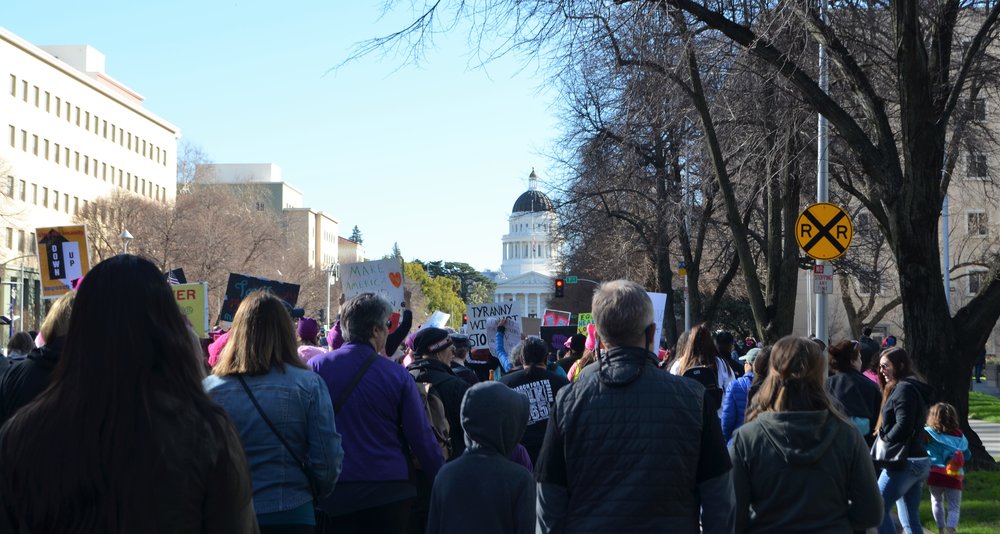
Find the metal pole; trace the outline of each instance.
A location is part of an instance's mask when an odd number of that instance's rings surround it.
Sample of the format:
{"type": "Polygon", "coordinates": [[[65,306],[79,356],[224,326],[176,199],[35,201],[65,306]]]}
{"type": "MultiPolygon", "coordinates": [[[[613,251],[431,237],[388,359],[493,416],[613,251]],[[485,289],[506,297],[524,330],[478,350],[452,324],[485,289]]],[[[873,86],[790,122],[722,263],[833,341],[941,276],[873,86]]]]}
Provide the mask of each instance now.
{"type": "Polygon", "coordinates": [[[19,266],[19,278],[20,288],[19,309],[20,331],[26,331],[24,316],[24,303],[26,299],[28,290],[27,286],[25,283],[24,270],[23,261],[19,266]]]}
{"type": "MultiPolygon", "coordinates": [[[[818,119],[817,176],[817,202],[825,202],[829,201],[829,178],[828,174],[829,156],[828,152],[829,144],[827,119],[820,113],[818,119]]],[[[828,343],[827,310],[827,295],[819,292],[816,296],[816,323],[815,334],[823,343],[828,343]]],[[[819,45],[819,84],[822,91],[827,92],[829,83],[827,53],[824,46],[819,45]]],[[[820,19],[826,23],[827,0],[820,0],[820,19]]],[[[827,261],[817,261],[817,265],[822,266],[823,274],[827,274],[827,261]]],[[[808,288],[810,292],[814,288],[808,288]]]]}
{"type": "Polygon", "coordinates": [[[950,281],[950,246],[949,223],[949,199],[947,191],[944,196],[942,213],[943,253],[942,262],[943,280],[946,302],[949,307],[949,316],[951,312],[950,281]]]}
{"type": "Polygon", "coordinates": [[[331,311],[331,297],[332,275],[332,266],[328,268],[327,274],[326,303],[326,311],[325,316],[326,328],[328,329],[330,324],[332,324],[330,313],[331,311]]]}
{"type": "Polygon", "coordinates": [[[691,310],[689,293],[688,282],[688,277],[685,273],[684,280],[684,303],[685,325],[685,331],[689,331],[691,328],[691,310]]]}

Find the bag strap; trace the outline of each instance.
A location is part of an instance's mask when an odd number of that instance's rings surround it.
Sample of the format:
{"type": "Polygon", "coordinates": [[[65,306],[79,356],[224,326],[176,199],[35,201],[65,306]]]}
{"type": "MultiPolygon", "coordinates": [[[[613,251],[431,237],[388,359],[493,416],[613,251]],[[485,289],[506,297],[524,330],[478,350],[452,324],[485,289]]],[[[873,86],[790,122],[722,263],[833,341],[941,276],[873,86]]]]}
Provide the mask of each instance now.
{"type": "Polygon", "coordinates": [[[336,413],[340,411],[366,372],[376,360],[379,356],[374,352],[359,369],[352,378],[348,385],[334,404],[334,412],[336,413]]]}
{"type": "Polygon", "coordinates": [[[267,416],[241,374],[236,376],[238,380],[260,415],[263,420],[268,426],[273,433],[279,440],[294,460],[308,477],[309,473],[305,464],[294,451],[290,445],[279,432],[272,422],[267,416]]]}

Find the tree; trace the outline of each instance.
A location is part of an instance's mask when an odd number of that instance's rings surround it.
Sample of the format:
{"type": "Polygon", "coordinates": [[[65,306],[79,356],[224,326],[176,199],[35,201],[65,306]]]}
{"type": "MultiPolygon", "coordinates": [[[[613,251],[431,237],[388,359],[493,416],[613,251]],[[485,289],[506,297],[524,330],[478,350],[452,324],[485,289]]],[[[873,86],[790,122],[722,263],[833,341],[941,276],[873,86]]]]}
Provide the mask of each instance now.
{"type": "Polygon", "coordinates": [[[455,279],[445,276],[432,277],[424,269],[420,262],[404,262],[404,272],[406,279],[416,282],[420,293],[426,300],[426,304],[419,308],[411,304],[415,314],[419,311],[423,313],[425,317],[437,310],[451,315],[449,325],[455,329],[461,328],[461,320],[466,308],[465,304],[459,295],[460,283],[455,279]]]}
{"type": "Polygon", "coordinates": [[[398,259],[402,262],[403,258],[400,247],[399,248],[398,242],[394,242],[390,258],[391,257],[398,259]]]}
{"type": "Polygon", "coordinates": [[[434,278],[439,277],[447,277],[458,283],[458,293],[462,301],[469,304],[483,304],[492,302],[496,289],[496,284],[477,271],[467,263],[437,261],[424,263],[419,260],[414,260],[425,269],[428,275],[434,278]]]}
{"type": "Polygon", "coordinates": [[[358,226],[355,225],[349,238],[352,241],[358,244],[363,244],[363,240],[361,232],[358,226]]]}

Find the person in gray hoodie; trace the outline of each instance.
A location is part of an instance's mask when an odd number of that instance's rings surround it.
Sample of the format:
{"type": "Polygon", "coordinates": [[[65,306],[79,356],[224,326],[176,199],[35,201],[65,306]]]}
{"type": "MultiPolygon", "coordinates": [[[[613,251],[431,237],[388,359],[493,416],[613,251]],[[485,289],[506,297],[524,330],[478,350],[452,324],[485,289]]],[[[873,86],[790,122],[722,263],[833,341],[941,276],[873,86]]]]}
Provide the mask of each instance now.
{"type": "Polygon", "coordinates": [[[434,482],[427,528],[428,533],[476,532],[482,534],[529,533],[535,530],[535,486],[532,474],[523,467],[509,459],[526,429],[529,413],[529,403],[526,397],[498,382],[483,382],[473,385],[466,393],[461,404],[461,424],[465,432],[466,452],[442,468],[434,482]]]}
{"type": "Polygon", "coordinates": [[[736,533],[811,532],[847,532],[878,526],[882,521],[883,506],[868,449],[860,433],[831,406],[824,384],[826,365],[818,345],[806,338],[788,336],[775,343],[771,352],[769,372],[747,415],[747,423],[736,431],[730,450],[736,499],[736,533]]]}

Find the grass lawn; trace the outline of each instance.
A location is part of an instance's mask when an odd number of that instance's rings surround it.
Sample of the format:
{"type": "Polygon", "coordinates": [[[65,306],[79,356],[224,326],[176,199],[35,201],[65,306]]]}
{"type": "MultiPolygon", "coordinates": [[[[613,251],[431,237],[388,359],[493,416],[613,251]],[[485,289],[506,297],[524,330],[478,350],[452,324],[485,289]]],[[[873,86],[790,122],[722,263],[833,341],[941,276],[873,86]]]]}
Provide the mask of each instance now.
{"type": "MultiPolygon", "coordinates": [[[[959,527],[957,531],[963,534],[995,534],[1000,532],[1000,472],[992,472],[974,471],[966,474],[966,486],[962,496],[959,527]]],[[[925,484],[924,498],[921,504],[921,519],[924,527],[933,532],[938,532],[931,512],[930,495],[925,484]]]]}
{"type": "Polygon", "coordinates": [[[969,401],[969,417],[972,419],[977,419],[996,423],[1000,423],[1000,399],[986,394],[975,392],[970,392],[969,401]]]}

